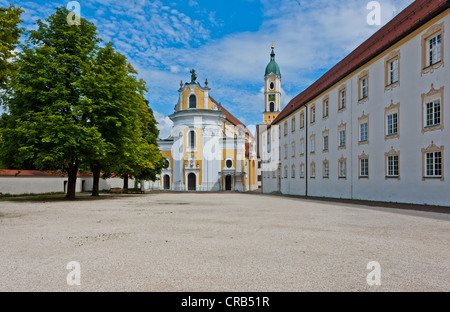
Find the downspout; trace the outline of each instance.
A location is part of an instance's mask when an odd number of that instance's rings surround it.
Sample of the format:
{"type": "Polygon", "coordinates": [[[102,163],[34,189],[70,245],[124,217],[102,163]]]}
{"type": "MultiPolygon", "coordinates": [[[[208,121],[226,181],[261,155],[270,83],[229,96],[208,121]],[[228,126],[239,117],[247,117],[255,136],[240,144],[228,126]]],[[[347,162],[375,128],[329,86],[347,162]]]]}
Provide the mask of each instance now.
{"type": "Polygon", "coordinates": [[[308,108],[305,104],[305,134],[305,157],[306,155],[305,164],[305,196],[308,196],[308,166],[309,168],[308,159],[308,140],[309,142],[308,133],[308,108]]]}

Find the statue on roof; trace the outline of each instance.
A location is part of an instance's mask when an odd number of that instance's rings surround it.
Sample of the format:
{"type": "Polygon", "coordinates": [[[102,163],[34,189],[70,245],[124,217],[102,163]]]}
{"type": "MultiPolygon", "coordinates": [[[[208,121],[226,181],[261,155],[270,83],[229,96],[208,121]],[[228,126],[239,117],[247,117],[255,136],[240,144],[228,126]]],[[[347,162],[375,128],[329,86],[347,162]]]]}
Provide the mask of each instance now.
{"type": "Polygon", "coordinates": [[[195,84],[196,82],[197,76],[194,69],[193,69],[190,71],[191,75],[191,84],[195,84]]]}

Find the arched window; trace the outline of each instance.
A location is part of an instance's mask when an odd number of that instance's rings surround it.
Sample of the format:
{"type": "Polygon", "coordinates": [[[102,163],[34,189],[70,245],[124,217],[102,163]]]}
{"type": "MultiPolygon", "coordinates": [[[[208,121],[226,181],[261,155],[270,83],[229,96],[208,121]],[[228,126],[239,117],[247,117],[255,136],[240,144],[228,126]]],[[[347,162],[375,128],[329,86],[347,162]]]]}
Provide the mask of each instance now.
{"type": "Polygon", "coordinates": [[[270,90],[273,90],[274,88],[275,87],[273,82],[271,82],[270,85],[270,90]]]}
{"type": "Polygon", "coordinates": [[[189,108],[194,109],[198,106],[197,105],[196,97],[193,93],[191,96],[190,94],[189,101],[189,108]]]}
{"type": "Polygon", "coordinates": [[[270,112],[274,112],[275,110],[275,104],[276,103],[272,102],[270,104],[270,112]]]}
{"type": "Polygon", "coordinates": [[[191,150],[195,149],[195,130],[194,132],[193,130],[189,132],[189,146],[191,150]]]}

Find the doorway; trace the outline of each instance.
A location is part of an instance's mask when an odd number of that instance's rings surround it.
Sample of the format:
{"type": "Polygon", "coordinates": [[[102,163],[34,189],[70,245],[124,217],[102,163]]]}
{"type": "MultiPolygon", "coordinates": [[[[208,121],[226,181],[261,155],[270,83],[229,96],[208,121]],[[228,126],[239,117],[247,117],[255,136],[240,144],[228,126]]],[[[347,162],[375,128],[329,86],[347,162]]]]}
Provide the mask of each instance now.
{"type": "Polygon", "coordinates": [[[188,176],[188,190],[191,191],[196,191],[196,175],[194,173],[190,173],[188,176]]]}
{"type": "Polygon", "coordinates": [[[232,179],[231,175],[227,175],[225,178],[225,190],[227,191],[231,191],[232,189],[232,179]]]}
{"type": "Polygon", "coordinates": [[[170,190],[170,177],[169,175],[165,175],[164,178],[164,182],[163,180],[164,186],[164,190],[170,190]]]}

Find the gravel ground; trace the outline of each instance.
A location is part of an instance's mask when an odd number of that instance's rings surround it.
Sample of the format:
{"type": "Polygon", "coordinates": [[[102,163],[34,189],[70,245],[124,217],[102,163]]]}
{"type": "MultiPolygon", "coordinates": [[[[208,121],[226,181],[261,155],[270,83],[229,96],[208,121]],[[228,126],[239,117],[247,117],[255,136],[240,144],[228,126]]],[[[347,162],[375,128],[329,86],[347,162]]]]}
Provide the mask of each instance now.
{"type": "Polygon", "coordinates": [[[357,291],[450,291],[450,214],[383,208],[264,195],[228,193],[154,193],[146,195],[111,198],[99,200],[81,199],[73,202],[61,201],[0,201],[0,291],[159,291],[191,292],[216,291],[238,292],[357,291]],[[73,260],[81,264],[81,286],[68,286],[66,277],[72,271],[65,266],[73,260]],[[366,267],[370,261],[377,261],[381,267],[381,286],[369,286],[365,277],[372,271],[366,267]]]}

